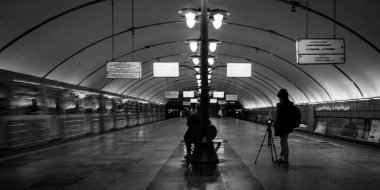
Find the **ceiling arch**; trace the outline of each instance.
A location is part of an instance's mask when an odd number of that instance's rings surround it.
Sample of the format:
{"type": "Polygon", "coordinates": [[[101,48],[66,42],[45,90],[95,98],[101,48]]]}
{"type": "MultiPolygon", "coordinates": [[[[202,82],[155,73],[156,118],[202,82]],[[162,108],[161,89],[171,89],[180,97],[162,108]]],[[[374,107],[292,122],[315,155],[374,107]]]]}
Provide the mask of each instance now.
{"type": "MultiPolygon", "coordinates": [[[[209,37],[223,41],[215,53],[218,59],[214,66],[210,87],[214,89],[223,88],[230,93],[229,86],[235,86],[238,90],[240,103],[247,108],[267,106],[273,106],[277,100],[275,94],[280,88],[287,88],[294,103],[307,103],[376,97],[380,95],[380,64],[380,38],[378,34],[380,27],[377,22],[380,18],[377,8],[380,2],[373,0],[368,0],[364,3],[353,0],[341,1],[336,2],[336,13],[330,1],[308,0],[308,7],[306,0],[290,1],[286,0],[250,1],[241,0],[227,1],[208,0],[209,7],[223,9],[231,13],[220,30],[215,30],[210,26],[209,37]],[[344,38],[346,45],[346,63],[341,65],[298,65],[295,60],[295,43],[298,39],[306,37],[313,38],[344,38]],[[249,62],[253,65],[251,78],[231,79],[226,77],[225,65],[232,62],[249,62]],[[296,6],[296,12],[291,11],[292,6],[296,6]]],[[[151,0],[94,0],[36,1],[32,3],[26,0],[13,1],[7,0],[0,5],[0,69],[80,86],[157,102],[166,103],[163,94],[166,79],[154,78],[152,74],[152,62],[156,61],[179,62],[181,66],[179,79],[168,79],[172,87],[182,91],[196,88],[195,72],[188,58],[192,54],[183,41],[192,38],[199,38],[199,24],[192,29],[188,29],[177,11],[183,8],[200,6],[200,0],[191,0],[186,2],[163,0],[158,2],[151,0]],[[143,63],[142,79],[105,79],[105,63],[112,60],[121,61],[138,61],[143,63]]]]}

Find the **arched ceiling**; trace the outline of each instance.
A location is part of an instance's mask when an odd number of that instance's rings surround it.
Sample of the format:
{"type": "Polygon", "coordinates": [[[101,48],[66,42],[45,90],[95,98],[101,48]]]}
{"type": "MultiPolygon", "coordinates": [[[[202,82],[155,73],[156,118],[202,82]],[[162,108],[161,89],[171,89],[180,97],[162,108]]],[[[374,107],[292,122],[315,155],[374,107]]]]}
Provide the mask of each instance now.
{"type": "MultiPolygon", "coordinates": [[[[193,65],[189,59],[192,53],[184,41],[188,39],[200,37],[200,23],[190,30],[177,12],[184,8],[199,8],[202,0],[159,0],[113,0],[100,0],[2,0],[0,7],[0,69],[124,95],[159,103],[165,103],[169,100],[164,98],[164,90],[195,90],[197,86],[193,65]],[[105,79],[105,63],[113,58],[117,61],[137,61],[142,63],[142,79],[105,79]],[[157,61],[180,62],[180,78],[154,78],[152,63],[157,61]]],[[[209,24],[209,38],[219,39],[222,43],[213,54],[217,59],[213,69],[210,88],[214,90],[222,90],[229,94],[238,94],[239,102],[246,108],[273,106],[277,103],[276,93],[281,88],[287,88],[293,101],[297,104],[376,97],[380,96],[380,25],[379,0],[336,0],[335,9],[333,0],[300,0],[296,1],[276,0],[208,0],[208,8],[227,10],[230,14],[220,30],[216,30],[209,24]],[[344,38],[345,42],[346,63],[333,65],[297,65],[296,60],[296,40],[302,38],[335,38],[344,38]],[[226,78],[226,64],[231,62],[252,62],[252,78],[226,78]]]]}

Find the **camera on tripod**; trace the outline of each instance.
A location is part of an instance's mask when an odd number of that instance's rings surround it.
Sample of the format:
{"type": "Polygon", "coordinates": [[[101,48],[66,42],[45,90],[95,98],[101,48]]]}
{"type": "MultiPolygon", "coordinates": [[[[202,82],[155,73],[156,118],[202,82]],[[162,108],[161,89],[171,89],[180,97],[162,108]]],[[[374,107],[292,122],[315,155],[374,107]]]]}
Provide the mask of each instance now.
{"type": "Polygon", "coordinates": [[[273,120],[271,119],[267,119],[265,123],[269,126],[273,124],[273,120]]]}
{"type": "Polygon", "coordinates": [[[255,160],[255,164],[256,164],[260,153],[265,140],[266,136],[268,136],[268,147],[270,148],[272,163],[274,160],[274,158],[277,158],[277,155],[273,138],[272,133],[271,126],[272,126],[274,121],[271,119],[267,119],[265,122],[267,126],[267,129],[263,138],[261,145],[255,160]]]}

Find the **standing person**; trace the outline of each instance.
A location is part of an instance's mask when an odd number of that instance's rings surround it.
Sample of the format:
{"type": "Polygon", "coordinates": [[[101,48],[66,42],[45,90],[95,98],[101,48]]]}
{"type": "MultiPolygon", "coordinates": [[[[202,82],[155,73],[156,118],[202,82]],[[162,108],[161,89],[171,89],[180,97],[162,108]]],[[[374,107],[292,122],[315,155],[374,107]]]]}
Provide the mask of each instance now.
{"type": "Polygon", "coordinates": [[[279,99],[279,103],[277,103],[277,110],[276,117],[274,125],[275,132],[275,136],[280,136],[280,142],[281,148],[280,157],[273,162],[274,165],[282,167],[288,167],[289,165],[289,152],[288,139],[289,133],[293,132],[293,129],[291,125],[292,111],[292,107],[294,106],[293,102],[289,101],[288,97],[288,93],[286,89],[282,89],[278,92],[277,96],[279,99]]]}

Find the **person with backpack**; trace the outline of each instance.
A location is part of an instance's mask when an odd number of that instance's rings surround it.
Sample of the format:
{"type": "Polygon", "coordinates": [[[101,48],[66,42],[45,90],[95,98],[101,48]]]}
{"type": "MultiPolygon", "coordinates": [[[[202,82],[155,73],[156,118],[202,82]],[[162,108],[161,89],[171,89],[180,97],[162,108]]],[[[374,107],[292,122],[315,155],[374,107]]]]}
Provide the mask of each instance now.
{"type": "Polygon", "coordinates": [[[274,165],[282,167],[289,167],[289,154],[288,137],[291,132],[293,132],[293,128],[299,127],[300,121],[300,117],[301,117],[299,109],[288,99],[288,93],[286,89],[281,89],[277,95],[279,99],[279,103],[277,103],[277,108],[276,117],[274,125],[275,132],[275,136],[279,136],[280,138],[281,151],[279,157],[273,163],[274,165]]]}

